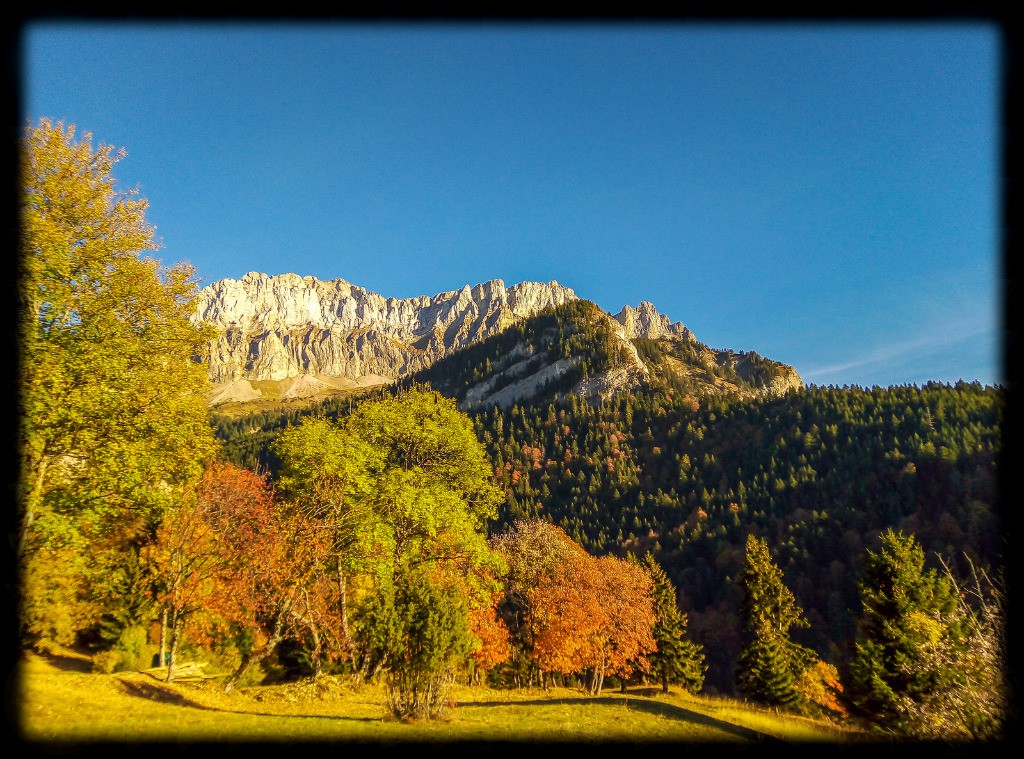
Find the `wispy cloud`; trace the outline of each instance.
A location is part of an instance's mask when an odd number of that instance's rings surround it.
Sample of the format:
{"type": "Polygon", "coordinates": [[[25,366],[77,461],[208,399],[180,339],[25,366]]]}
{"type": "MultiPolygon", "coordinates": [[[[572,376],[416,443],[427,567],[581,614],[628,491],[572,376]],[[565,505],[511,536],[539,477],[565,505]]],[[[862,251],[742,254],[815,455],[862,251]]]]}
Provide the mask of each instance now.
{"type": "Polygon", "coordinates": [[[904,364],[943,351],[950,350],[963,343],[983,337],[994,339],[999,336],[999,330],[992,327],[983,327],[972,331],[951,334],[947,331],[937,330],[933,335],[915,340],[883,346],[845,362],[820,366],[813,366],[800,372],[804,380],[817,384],[821,382],[835,382],[837,377],[864,369],[876,369],[881,365],[892,363],[904,364]]]}

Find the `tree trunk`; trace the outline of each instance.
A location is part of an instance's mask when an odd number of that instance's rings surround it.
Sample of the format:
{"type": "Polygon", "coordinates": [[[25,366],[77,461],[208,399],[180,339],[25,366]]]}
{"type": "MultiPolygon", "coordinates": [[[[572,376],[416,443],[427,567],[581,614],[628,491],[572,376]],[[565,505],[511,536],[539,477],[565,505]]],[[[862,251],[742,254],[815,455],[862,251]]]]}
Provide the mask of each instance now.
{"type": "Polygon", "coordinates": [[[170,660],[167,668],[167,672],[165,682],[171,682],[173,678],[176,662],[176,656],[177,648],[179,643],[182,623],[182,617],[178,610],[173,609],[171,616],[170,660]]]}
{"type": "Polygon", "coordinates": [[[374,666],[370,675],[371,679],[376,677],[379,673],[383,667],[384,663],[384,659],[383,658],[377,662],[374,666]]]}
{"type": "Polygon", "coordinates": [[[24,511],[22,515],[17,548],[17,558],[20,559],[24,554],[30,528],[33,523],[42,495],[44,478],[50,458],[42,454],[35,466],[29,468],[35,470],[31,487],[25,496],[24,511]]]}
{"type": "Polygon", "coordinates": [[[593,684],[592,695],[599,695],[602,689],[604,676],[604,662],[602,659],[594,671],[594,680],[593,684]]]}
{"type": "Polygon", "coordinates": [[[313,675],[314,679],[320,677],[322,670],[321,652],[322,646],[318,630],[316,625],[309,625],[314,642],[314,648],[312,653],[313,667],[313,675]]]}
{"type": "Polygon", "coordinates": [[[664,672],[661,677],[662,681],[662,687],[663,693],[669,693],[669,687],[668,676],[667,672],[664,672]]]}
{"type": "Polygon", "coordinates": [[[159,648],[159,657],[157,666],[164,666],[165,662],[167,625],[167,608],[165,605],[162,610],[160,635],[159,648]]]}
{"type": "Polygon", "coordinates": [[[348,623],[347,590],[344,573],[339,560],[338,567],[338,585],[340,601],[340,613],[342,629],[349,655],[352,671],[358,673],[361,668],[357,648],[353,642],[348,623]]]}
{"type": "Polygon", "coordinates": [[[257,650],[253,648],[244,655],[238,667],[227,680],[224,686],[224,693],[230,693],[235,686],[252,666],[260,662],[276,649],[277,645],[284,639],[284,621],[287,614],[287,607],[279,610],[272,636],[263,647],[257,650]]]}

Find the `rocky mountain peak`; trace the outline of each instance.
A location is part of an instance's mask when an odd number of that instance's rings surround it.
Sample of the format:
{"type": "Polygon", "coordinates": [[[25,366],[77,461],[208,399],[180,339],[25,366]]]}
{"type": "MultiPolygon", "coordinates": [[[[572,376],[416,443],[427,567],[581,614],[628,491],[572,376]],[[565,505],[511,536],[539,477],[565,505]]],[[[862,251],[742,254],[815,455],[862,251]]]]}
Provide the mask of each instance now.
{"type": "MultiPolygon", "coordinates": [[[[329,280],[289,273],[274,276],[252,271],[237,279],[222,279],[200,290],[194,320],[214,325],[218,331],[203,355],[214,387],[210,403],[258,398],[269,385],[284,398],[314,395],[330,388],[366,387],[413,374],[458,351],[491,337],[543,310],[580,300],[572,289],[555,282],[521,282],[507,287],[501,278],[436,294],[403,298],[385,297],[340,278],[329,280]]],[[[612,371],[588,379],[575,391],[588,396],[605,395],[645,380],[650,373],[632,341],[637,338],[666,341],[684,351],[696,344],[712,363],[724,358],[697,343],[692,333],[680,322],[673,323],[645,299],[636,308],[626,305],[615,317],[597,309],[625,350],[623,362],[612,371]]],[[[531,394],[582,359],[578,355],[539,365],[534,358],[503,370],[506,381],[521,369],[530,371],[502,390],[483,386],[469,395],[500,402],[531,394]]],[[[800,384],[799,376],[775,371],[772,389],[800,384]]],[[[746,365],[737,364],[734,371],[749,373],[746,365]]],[[[536,346],[518,346],[527,352],[536,346]]]]}
{"type": "Polygon", "coordinates": [[[325,280],[289,273],[274,276],[250,271],[239,279],[222,279],[200,290],[194,321],[213,324],[219,333],[205,355],[214,384],[248,380],[281,380],[306,374],[359,379],[364,377],[395,378],[424,367],[446,354],[496,333],[546,307],[578,299],[574,291],[557,283],[524,282],[508,287],[499,279],[434,295],[408,298],[387,298],[341,279],[325,280]]]}
{"type": "Polygon", "coordinates": [[[627,339],[643,338],[648,339],[657,339],[661,337],[673,337],[688,340],[695,340],[693,333],[680,322],[672,323],[666,316],[659,314],[653,304],[645,300],[635,309],[628,305],[624,306],[618,314],[613,317],[618,323],[622,325],[627,339]]]}

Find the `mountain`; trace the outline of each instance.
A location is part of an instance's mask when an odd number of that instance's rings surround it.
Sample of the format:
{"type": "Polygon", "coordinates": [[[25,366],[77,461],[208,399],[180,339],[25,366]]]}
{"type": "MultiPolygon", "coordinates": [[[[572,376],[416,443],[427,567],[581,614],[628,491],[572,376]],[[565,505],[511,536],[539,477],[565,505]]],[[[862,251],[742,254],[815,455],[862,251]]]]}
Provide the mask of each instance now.
{"type": "Polygon", "coordinates": [[[589,401],[610,400],[616,393],[647,388],[683,398],[725,394],[743,398],[779,394],[804,385],[793,367],[762,358],[757,354],[712,349],[697,341],[681,323],[671,324],[647,303],[612,317],[590,301],[579,300],[542,310],[534,316],[495,335],[445,357],[410,376],[411,381],[422,382],[457,400],[461,408],[510,407],[515,404],[552,402],[572,395],[589,401]]]}
{"type": "Polygon", "coordinates": [[[318,397],[382,384],[423,373],[441,361],[499,336],[537,316],[568,308],[540,327],[531,327],[486,349],[486,362],[451,387],[464,405],[491,403],[505,405],[529,399],[560,381],[563,390],[594,398],[637,387],[653,378],[698,390],[746,393],[780,392],[803,385],[793,368],[749,354],[713,350],[699,343],[688,328],[659,314],[651,302],[625,307],[613,317],[558,283],[524,282],[507,287],[499,279],[442,293],[405,299],[388,298],[339,279],[324,281],[295,274],[272,276],[252,271],[239,280],[223,279],[201,290],[194,321],[213,325],[217,332],[203,356],[214,384],[210,404],[318,397]],[[571,386],[564,386],[566,377],[576,378],[571,386]],[[595,362],[595,349],[603,358],[595,362]]]}
{"type": "Polygon", "coordinates": [[[432,364],[439,358],[499,331],[540,309],[577,299],[572,290],[555,283],[524,282],[507,288],[500,279],[435,295],[404,299],[386,298],[340,279],[325,281],[289,273],[274,277],[252,271],[238,280],[225,278],[202,289],[198,300],[195,321],[213,325],[218,333],[202,357],[208,364],[216,402],[284,393],[278,383],[309,375],[301,392],[316,393],[332,387],[342,389],[386,383],[432,364]]]}

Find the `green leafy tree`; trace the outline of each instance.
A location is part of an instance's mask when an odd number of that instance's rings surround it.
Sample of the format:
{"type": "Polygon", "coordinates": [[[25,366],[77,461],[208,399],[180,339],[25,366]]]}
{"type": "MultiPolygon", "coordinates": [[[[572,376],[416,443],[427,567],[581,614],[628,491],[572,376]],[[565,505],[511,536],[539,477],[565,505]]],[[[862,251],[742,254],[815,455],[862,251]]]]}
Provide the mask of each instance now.
{"type": "Polygon", "coordinates": [[[458,666],[471,651],[474,641],[470,633],[468,602],[458,585],[447,581],[445,577],[420,566],[395,578],[394,591],[378,593],[365,609],[365,617],[384,655],[382,664],[386,674],[389,709],[399,719],[427,719],[442,716],[451,705],[450,695],[458,666]]]}
{"type": "Polygon", "coordinates": [[[390,532],[380,513],[374,508],[372,478],[384,468],[380,451],[372,448],[360,437],[345,427],[322,418],[310,418],[286,429],[275,441],[274,450],[281,459],[280,490],[294,504],[297,511],[312,521],[309,528],[318,526],[330,536],[330,552],[327,562],[318,569],[333,578],[337,589],[338,607],[336,611],[351,666],[357,672],[365,670],[362,650],[355,642],[351,622],[352,608],[366,592],[366,584],[359,581],[361,576],[390,577],[391,555],[381,547],[391,544],[390,532]]]}
{"type": "MultiPolygon", "coordinates": [[[[427,635],[428,626],[407,624],[399,636],[393,626],[411,614],[422,589],[410,577],[446,578],[445,593],[463,595],[467,609],[491,605],[504,566],[486,542],[486,527],[503,495],[493,483],[493,472],[469,418],[455,407],[455,402],[423,387],[414,387],[396,395],[367,399],[338,423],[311,419],[281,435],[276,448],[282,460],[282,489],[311,515],[334,524],[337,580],[342,589],[344,627],[353,642],[353,664],[364,678],[385,669],[392,689],[419,688],[416,673],[401,673],[401,667],[416,663],[406,655],[418,634],[427,635]],[[350,632],[346,609],[352,605],[350,632]]],[[[405,711],[411,694],[395,691],[392,701],[405,711]]],[[[468,617],[459,624],[467,628],[468,617]]]]}
{"type": "Polygon", "coordinates": [[[657,650],[649,655],[653,673],[661,680],[663,692],[667,693],[670,684],[679,684],[692,693],[698,693],[703,685],[705,671],[703,650],[700,645],[687,638],[687,615],[678,609],[675,587],[653,555],[648,551],[641,564],[653,581],[654,610],[657,620],[653,628],[654,637],[657,644],[657,650]]]}
{"type": "Polygon", "coordinates": [[[795,626],[804,628],[808,623],[790,590],[784,585],[782,572],[773,561],[765,540],[749,534],[746,544],[745,564],[740,580],[744,595],[741,611],[747,640],[738,655],[736,679],[739,691],[755,701],[775,706],[796,707],[801,699],[796,684],[799,675],[812,663],[813,654],[790,639],[790,629],[795,626]]]}
{"type": "Polygon", "coordinates": [[[344,422],[344,428],[369,447],[368,472],[371,483],[369,499],[374,511],[385,526],[394,567],[422,561],[487,562],[491,559],[485,536],[487,521],[496,517],[496,506],[503,496],[493,482],[492,469],[469,418],[457,408],[454,401],[434,391],[417,387],[399,395],[361,403],[344,422]]]}
{"type": "Polygon", "coordinates": [[[913,536],[889,529],[882,533],[880,550],[866,551],[859,583],[862,608],[850,668],[849,692],[857,710],[883,728],[912,733],[924,712],[921,708],[958,675],[956,668],[966,655],[971,616],[960,609],[957,588],[951,577],[939,574],[935,568],[925,568],[925,553],[913,536]]]}
{"type": "Polygon", "coordinates": [[[20,458],[18,557],[23,560],[27,587],[43,594],[25,598],[23,625],[28,633],[43,634],[63,612],[40,601],[50,596],[80,605],[102,593],[103,575],[88,569],[72,578],[59,578],[61,589],[49,583],[51,562],[65,563],[68,552],[89,554],[88,566],[99,566],[98,555],[144,541],[186,484],[199,478],[203,463],[217,450],[204,401],[208,383],[205,368],[194,360],[209,333],[190,322],[197,290],[192,269],[184,264],[168,268],[144,255],[159,248],[145,216],[147,201],[118,189],[111,170],[125,154],[105,145],[93,148],[90,134],[76,142],[74,127],[43,119],[27,128],[22,141],[19,202],[21,219],[18,333],[20,410],[18,437],[20,458]]]}
{"type": "MultiPolygon", "coordinates": [[[[449,578],[446,588],[460,587],[467,607],[458,613],[459,629],[468,628],[468,607],[489,605],[497,587],[493,579],[503,570],[502,562],[486,543],[486,526],[503,494],[492,482],[492,470],[470,420],[455,405],[453,400],[416,386],[400,395],[362,403],[345,421],[345,429],[370,447],[372,493],[368,499],[381,524],[379,545],[389,559],[379,566],[375,582],[378,595],[393,593],[399,619],[418,614],[415,607],[422,594],[434,586],[418,584],[411,577],[449,578]]],[[[405,639],[379,633],[374,624],[362,625],[362,635],[388,642],[376,660],[387,670],[391,702],[403,713],[423,713],[410,689],[418,689],[417,660],[406,655],[411,647],[431,645],[427,639],[416,642],[416,636],[434,636],[428,623],[410,624],[405,639]]],[[[435,685],[451,675],[452,658],[429,659],[450,671],[448,675],[432,669],[429,678],[435,685]]],[[[434,716],[439,702],[430,700],[428,711],[434,716]]],[[[451,613],[453,600],[444,602],[451,613]]],[[[444,591],[450,596],[460,595],[451,590],[444,591]]]]}

